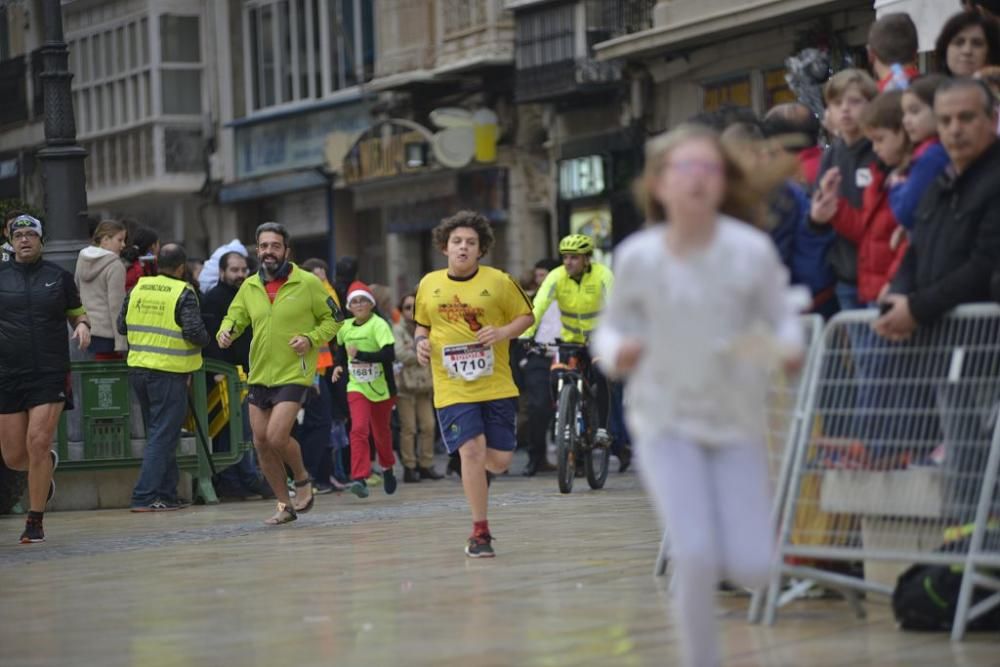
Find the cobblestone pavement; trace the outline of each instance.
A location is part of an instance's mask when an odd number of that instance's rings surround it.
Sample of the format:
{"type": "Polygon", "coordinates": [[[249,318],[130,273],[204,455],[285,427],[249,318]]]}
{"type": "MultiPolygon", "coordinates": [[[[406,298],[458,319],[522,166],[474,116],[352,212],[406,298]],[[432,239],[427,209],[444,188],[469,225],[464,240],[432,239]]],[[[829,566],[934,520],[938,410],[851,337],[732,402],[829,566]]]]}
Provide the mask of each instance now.
{"type": "MultiPolygon", "coordinates": [[[[366,501],[343,495],[319,496],[314,510],[289,526],[273,528],[261,524],[274,508],[270,502],[246,501],[153,515],[111,511],[49,513],[46,517],[47,543],[27,546],[15,545],[23,519],[0,516],[0,665],[188,666],[357,665],[676,665],[665,582],[650,575],[661,535],[634,474],[612,474],[605,490],[593,493],[583,483],[568,497],[558,493],[554,476],[500,478],[492,488],[491,518],[498,558],[488,561],[466,559],[461,551],[470,525],[460,485],[453,479],[401,486],[394,497],[375,487],[366,501]]],[[[885,604],[872,602],[868,621],[855,620],[845,604],[831,601],[800,601],[787,610],[772,629],[744,623],[745,597],[720,599],[727,665],[996,665],[1000,642],[980,635],[953,646],[945,636],[896,632],[885,604]]]]}

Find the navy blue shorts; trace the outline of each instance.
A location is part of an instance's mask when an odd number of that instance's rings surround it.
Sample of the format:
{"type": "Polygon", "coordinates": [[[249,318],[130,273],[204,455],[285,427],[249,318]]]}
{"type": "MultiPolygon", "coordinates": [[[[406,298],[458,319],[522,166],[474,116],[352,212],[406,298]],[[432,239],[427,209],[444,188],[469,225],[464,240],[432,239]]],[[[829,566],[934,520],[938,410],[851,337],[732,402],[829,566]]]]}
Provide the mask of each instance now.
{"type": "Polygon", "coordinates": [[[503,451],[514,451],[517,443],[516,434],[518,403],[516,397],[483,402],[454,404],[437,410],[438,419],[444,443],[449,453],[455,453],[462,444],[481,435],[485,435],[487,448],[503,451]]]}

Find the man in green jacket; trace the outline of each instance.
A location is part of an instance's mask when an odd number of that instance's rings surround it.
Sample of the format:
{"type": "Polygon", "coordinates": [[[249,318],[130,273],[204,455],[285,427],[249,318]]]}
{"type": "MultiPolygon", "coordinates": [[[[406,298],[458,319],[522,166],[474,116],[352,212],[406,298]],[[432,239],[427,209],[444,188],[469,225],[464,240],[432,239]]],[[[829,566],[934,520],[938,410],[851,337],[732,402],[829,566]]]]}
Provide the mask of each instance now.
{"type": "Polygon", "coordinates": [[[276,525],[292,521],[312,508],[314,500],[310,479],[304,466],[299,445],[291,436],[293,424],[313,382],[319,352],[336,334],[340,324],[333,318],[336,306],[317,277],[288,261],[289,235],[284,226],[271,222],[258,226],[256,237],[260,271],[244,281],[220,326],[217,338],[220,349],[226,349],[251,325],[253,330],[250,352],[249,386],[250,420],[262,470],[278,500],[277,511],[266,523],[276,525]],[[291,504],[286,481],[286,465],[291,469],[296,490],[296,504],[291,504]]]}

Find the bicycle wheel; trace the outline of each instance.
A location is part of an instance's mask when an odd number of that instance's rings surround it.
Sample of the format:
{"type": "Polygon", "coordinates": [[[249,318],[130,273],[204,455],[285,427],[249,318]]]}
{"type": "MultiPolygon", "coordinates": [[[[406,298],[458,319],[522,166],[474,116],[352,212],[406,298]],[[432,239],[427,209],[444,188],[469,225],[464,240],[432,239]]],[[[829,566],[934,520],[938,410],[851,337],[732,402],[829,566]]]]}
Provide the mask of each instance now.
{"type": "Polygon", "coordinates": [[[585,467],[588,483],[591,489],[601,489],[604,485],[608,475],[609,468],[610,452],[608,446],[598,445],[594,445],[587,454],[585,461],[585,467]]]}
{"type": "Polygon", "coordinates": [[[584,468],[590,489],[599,489],[603,487],[607,479],[610,463],[610,443],[604,438],[598,438],[598,429],[599,413],[596,403],[596,396],[587,401],[584,408],[588,427],[587,431],[590,445],[584,453],[584,468]]]}
{"type": "Polygon", "coordinates": [[[565,383],[560,393],[557,411],[556,431],[557,453],[557,473],[559,489],[561,493],[567,494],[571,492],[576,469],[575,450],[578,433],[577,415],[579,400],[579,395],[575,386],[570,383],[565,383]]]}

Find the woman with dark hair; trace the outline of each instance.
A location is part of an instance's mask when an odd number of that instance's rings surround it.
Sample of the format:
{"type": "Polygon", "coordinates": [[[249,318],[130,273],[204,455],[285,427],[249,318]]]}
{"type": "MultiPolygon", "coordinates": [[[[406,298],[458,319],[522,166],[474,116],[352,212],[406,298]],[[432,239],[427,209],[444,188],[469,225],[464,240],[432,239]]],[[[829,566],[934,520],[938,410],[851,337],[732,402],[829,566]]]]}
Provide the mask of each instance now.
{"type": "Polygon", "coordinates": [[[157,233],[151,228],[139,225],[133,228],[129,234],[127,244],[121,255],[127,266],[126,279],[126,291],[130,292],[141,277],[155,275],[157,271],[155,258],[160,245],[157,233]]]}
{"type": "Polygon", "coordinates": [[[1000,64],[1000,23],[995,19],[976,12],[959,12],[951,17],[944,25],[936,41],[935,53],[939,71],[950,76],[963,77],[973,76],[985,66],[1000,64]]]}

